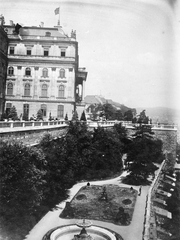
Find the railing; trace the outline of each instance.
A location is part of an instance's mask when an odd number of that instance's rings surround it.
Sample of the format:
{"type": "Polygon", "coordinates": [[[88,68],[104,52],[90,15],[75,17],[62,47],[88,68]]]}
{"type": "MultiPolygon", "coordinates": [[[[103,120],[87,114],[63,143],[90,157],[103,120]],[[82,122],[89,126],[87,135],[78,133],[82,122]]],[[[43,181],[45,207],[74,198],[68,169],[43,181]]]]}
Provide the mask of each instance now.
{"type": "MultiPolygon", "coordinates": [[[[68,122],[64,120],[57,120],[55,121],[10,121],[8,122],[0,121],[0,129],[5,128],[9,128],[28,127],[35,127],[40,126],[38,127],[49,126],[66,124],[68,122]]],[[[89,121],[91,122],[87,122],[88,126],[93,128],[102,127],[113,127],[115,124],[120,123],[125,127],[128,128],[133,128],[140,125],[139,123],[134,123],[126,121],[89,121]]],[[[177,130],[177,126],[175,125],[157,124],[145,124],[152,127],[152,131],[153,129],[166,130],[173,130],[171,129],[177,130]]]]}
{"type": "Polygon", "coordinates": [[[52,126],[63,125],[67,123],[67,121],[63,120],[58,120],[56,121],[11,121],[7,122],[1,121],[0,124],[0,132],[1,130],[1,129],[16,128],[20,128],[33,127],[31,128],[35,127],[39,127],[52,126]]]}
{"type": "Polygon", "coordinates": [[[166,160],[164,160],[159,168],[154,180],[153,181],[149,190],[148,193],[146,201],[146,208],[144,225],[143,238],[143,240],[147,240],[151,239],[153,240],[157,239],[156,225],[155,216],[154,210],[152,204],[152,199],[154,196],[154,194],[157,189],[161,175],[166,163],[166,160]]]}

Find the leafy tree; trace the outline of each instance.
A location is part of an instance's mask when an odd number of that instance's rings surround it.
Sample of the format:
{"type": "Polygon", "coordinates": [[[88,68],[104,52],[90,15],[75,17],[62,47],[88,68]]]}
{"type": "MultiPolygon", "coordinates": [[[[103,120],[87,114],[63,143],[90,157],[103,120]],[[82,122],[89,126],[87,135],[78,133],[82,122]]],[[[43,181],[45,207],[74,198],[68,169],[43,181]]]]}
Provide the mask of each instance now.
{"type": "Polygon", "coordinates": [[[151,129],[144,129],[144,125],[139,125],[141,126],[138,126],[132,142],[129,146],[129,149],[127,153],[127,158],[126,162],[127,166],[127,171],[129,172],[129,176],[124,180],[132,184],[145,184],[148,182],[148,178],[149,176],[154,174],[154,172],[157,168],[154,163],[161,162],[163,158],[162,149],[162,142],[158,140],[152,138],[151,133],[151,129]]]}
{"type": "Polygon", "coordinates": [[[137,120],[138,123],[141,123],[148,124],[149,120],[149,117],[147,117],[145,111],[147,110],[142,110],[144,111],[140,112],[139,118],[137,120]]]}
{"type": "Polygon", "coordinates": [[[46,173],[43,168],[45,162],[44,155],[40,150],[28,148],[16,142],[0,142],[0,163],[1,173],[0,177],[1,187],[0,202],[1,200],[0,209],[0,223],[4,237],[8,236],[8,239],[22,239],[32,227],[32,223],[33,215],[35,218],[36,211],[39,207],[43,199],[44,177],[46,173]]]}
{"type": "Polygon", "coordinates": [[[13,120],[17,120],[18,119],[16,107],[14,106],[13,105],[10,109],[10,111],[8,115],[8,118],[11,118],[13,120]]]}
{"type": "Polygon", "coordinates": [[[85,112],[83,110],[80,120],[82,121],[86,121],[86,119],[85,112]]]}
{"type": "Polygon", "coordinates": [[[40,108],[37,113],[37,118],[38,122],[39,120],[43,120],[43,112],[40,108]]]}
{"type": "Polygon", "coordinates": [[[130,139],[127,134],[127,130],[123,125],[122,127],[122,123],[117,123],[119,124],[115,124],[114,127],[114,131],[117,132],[119,140],[123,145],[123,153],[126,153],[128,148],[129,148],[129,144],[131,143],[131,139],[130,139]]]}
{"type": "Polygon", "coordinates": [[[110,104],[108,103],[105,104],[104,103],[102,109],[106,120],[114,120],[115,118],[116,109],[110,104]]]}
{"type": "Polygon", "coordinates": [[[122,148],[123,146],[121,142],[119,141],[118,136],[115,132],[111,131],[107,131],[100,127],[94,130],[94,132],[92,142],[92,147],[93,151],[92,156],[91,168],[99,172],[99,175],[103,174],[102,177],[117,172],[117,168],[120,171],[122,167],[122,160],[121,162],[122,154],[122,148]]]}
{"type": "Polygon", "coordinates": [[[136,138],[153,138],[154,132],[152,131],[152,127],[149,125],[140,124],[135,126],[134,125],[135,130],[135,134],[133,134],[133,137],[136,138]]]}
{"type": "Polygon", "coordinates": [[[129,110],[125,112],[124,115],[124,120],[128,121],[132,121],[133,117],[133,113],[132,110],[129,110]]]}
{"type": "Polygon", "coordinates": [[[115,115],[115,119],[118,120],[123,120],[123,114],[121,110],[116,110],[115,115]]]}

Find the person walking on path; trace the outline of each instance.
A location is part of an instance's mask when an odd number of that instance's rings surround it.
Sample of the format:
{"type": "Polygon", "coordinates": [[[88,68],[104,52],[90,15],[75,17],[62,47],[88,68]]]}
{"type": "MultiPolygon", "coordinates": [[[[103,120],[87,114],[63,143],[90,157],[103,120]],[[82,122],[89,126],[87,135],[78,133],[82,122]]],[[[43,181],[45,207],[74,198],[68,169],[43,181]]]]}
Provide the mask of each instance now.
{"type": "Polygon", "coordinates": [[[139,194],[138,194],[140,197],[141,193],[142,185],[141,187],[140,185],[139,190],[139,194]]]}

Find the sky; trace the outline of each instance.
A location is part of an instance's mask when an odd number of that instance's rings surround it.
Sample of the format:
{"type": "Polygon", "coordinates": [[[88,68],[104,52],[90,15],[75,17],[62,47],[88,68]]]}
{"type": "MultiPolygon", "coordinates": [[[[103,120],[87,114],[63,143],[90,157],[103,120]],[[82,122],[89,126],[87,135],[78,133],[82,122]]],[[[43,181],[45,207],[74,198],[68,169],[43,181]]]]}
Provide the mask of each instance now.
{"type": "Polygon", "coordinates": [[[180,109],[180,80],[179,82],[180,73],[180,5],[177,0],[76,0],[15,0],[0,0],[0,14],[4,14],[6,25],[11,20],[24,26],[39,26],[42,21],[45,27],[52,27],[57,25],[58,17],[53,11],[60,6],[60,22],[63,29],[69,35],[72,29],[76,30],[79,49],[80,67],[85,67],[88,73],[85,90],[85,95],[101,95],[106,98],[134,108],[141,107],[145,108],[154,107],[164,107],[180,109]]]}

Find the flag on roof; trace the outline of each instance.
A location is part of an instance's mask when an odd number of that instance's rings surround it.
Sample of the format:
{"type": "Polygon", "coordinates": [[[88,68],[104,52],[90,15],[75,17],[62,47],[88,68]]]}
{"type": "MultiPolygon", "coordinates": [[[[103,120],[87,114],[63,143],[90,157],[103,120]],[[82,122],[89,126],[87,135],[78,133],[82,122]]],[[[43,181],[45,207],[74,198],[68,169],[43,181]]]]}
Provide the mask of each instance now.
{"type": "Polygon", "coordinates": [[[56,8],[54,12],[55,12],[55,15],[59,14],[59,9],[61,8],[57,7],[59,8],[56,8]]]}

